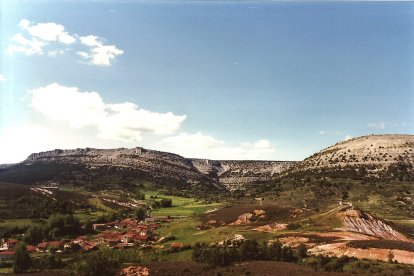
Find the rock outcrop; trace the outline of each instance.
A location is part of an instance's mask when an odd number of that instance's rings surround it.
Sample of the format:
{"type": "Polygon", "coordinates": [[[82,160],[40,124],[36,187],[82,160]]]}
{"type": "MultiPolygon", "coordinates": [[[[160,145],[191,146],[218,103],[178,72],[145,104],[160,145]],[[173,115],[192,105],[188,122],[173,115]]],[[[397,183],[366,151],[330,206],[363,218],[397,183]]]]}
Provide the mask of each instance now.
{"type": "Polygon", "coordinates": [[[356,232],[364,234],[375,237],[381,239],[389,240],[410,241],[405,236],[392,228],[391,226],[380,220],[375,218],[371,215],[360,210],[352,208],[348,208],[343,211],[337,213],[337,216],[341,219],[343,226],[340,230],[347,231],[356,232]]]}

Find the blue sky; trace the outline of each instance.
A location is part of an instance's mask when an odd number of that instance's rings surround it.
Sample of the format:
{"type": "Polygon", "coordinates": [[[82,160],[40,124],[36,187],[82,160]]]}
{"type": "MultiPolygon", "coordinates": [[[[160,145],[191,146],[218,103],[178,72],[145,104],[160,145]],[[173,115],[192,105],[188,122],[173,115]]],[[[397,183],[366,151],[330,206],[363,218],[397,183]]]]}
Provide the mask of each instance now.
{"type": "Polygon", "coordinates": [[[143,1],[9,1],[0,1],[0,55],[1,92],[0,100],[0,163],[21,161],[32,152],[57,148],[92,147],[103,148],[140,146],[173,152],[189,157],[224,159],[300,160],[334,143],[355,136],[384,133],[414,134],[414,4],[410,2],[284,2],[261,1],[225,2],[160,1],[147,3],[143,1]]]}

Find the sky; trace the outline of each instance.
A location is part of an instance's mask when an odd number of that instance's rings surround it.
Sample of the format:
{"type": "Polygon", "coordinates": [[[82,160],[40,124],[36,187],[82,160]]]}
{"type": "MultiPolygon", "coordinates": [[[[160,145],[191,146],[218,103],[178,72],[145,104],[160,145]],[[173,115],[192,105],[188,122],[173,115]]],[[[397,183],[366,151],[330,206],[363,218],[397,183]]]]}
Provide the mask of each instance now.
{"type": "Polygon", "coordinates": [[[363,135],[391,133],[414,134],[414,2],[213,1],[44,1],[1,0],[0,5],[0,164],[20,162],[32,153],[51,149],[142,147],[176,153],[188,157],[216,159],[282,160],[301,160],[324,148],[343,140],[363,135]]]}

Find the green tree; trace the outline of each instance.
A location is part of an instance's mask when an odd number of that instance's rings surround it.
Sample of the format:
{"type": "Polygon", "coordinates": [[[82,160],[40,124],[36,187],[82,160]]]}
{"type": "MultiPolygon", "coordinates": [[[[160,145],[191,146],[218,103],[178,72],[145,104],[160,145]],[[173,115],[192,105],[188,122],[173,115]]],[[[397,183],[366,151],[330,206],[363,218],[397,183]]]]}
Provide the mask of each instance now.
{"type": "Polygon", "coordinates": [[[42,227],[36,224],[32,224],[27,230],[25,233],[24,238],[24,242],[28,243],[29,244],[36,244],[42,241],[44,236],[42,227]]]}
{"type": "Polygon", "coordinates": [[[101,251],[90,254],[76,265],[75,270],[76,275],[100,276],[110,276],[115,275],[116,271],[119,269],[120,265],[119,261],[112,259],[108,255],[101,251]]]}
{"type": "Polygon", "coordinates": [[[307,249],[305,245],[301,243],[298,247],[298,254],[300,258],[306,258],[308,256],[307,251],[307,249]]]}
{"type": "Polygon", "coordinates": [[[24,243],[19,243],[16,247],[15,252],[13,269],[14,273],[21,273],[27,271],[31,268],[33,263],[31,258],[24,243]]]}
{"type": "Polygon", "coordinates": [[[135,198],[138,200],[145,200],[145,194],[140,192],[141,191],[137,189],[135,193],[135,198]]]}
{"type": "Polygon", "coordinates": [[[161,199],[161,203],[160,201],[161,207],[166,208],[171,207],[172,205],[172,199],[161,199]]]}
{"type": "Polygon", "coordinates": [[[142,208],[138,208],[137,210],[136,208],[135,215],[136,219],[141,220],[145,219],[146,215],[146,211],[142,208]]]}

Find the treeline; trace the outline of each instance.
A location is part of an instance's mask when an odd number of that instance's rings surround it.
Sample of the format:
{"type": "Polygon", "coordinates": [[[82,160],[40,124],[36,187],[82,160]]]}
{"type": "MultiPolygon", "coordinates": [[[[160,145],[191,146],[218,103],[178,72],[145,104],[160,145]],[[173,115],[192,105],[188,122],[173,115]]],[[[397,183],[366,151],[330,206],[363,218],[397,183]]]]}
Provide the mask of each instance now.
{"type": "Polygon", "coordinates": [[[236,262],[244,261],[261,260],[281,261],[290,262],[294,262],[307,256],[307,249],[302,243],[295,253],[290,246],[282,246],[281,242],[276,242],[269,244],[266,243],[260,244],[255,240],[244,240],[246,241],[241,241],[237,247],[232,244],[217,245],[209,246],[204,243],[196,243],[193,248],[192,258],[195,262],[204,263],[214,266],[226,266],[236,262]]]}
{"type": "Polygon", "coordinates": [[[64,237],[73,237],[83,233],[81,222],[77,218],[70,214],[54,214],[49,217],[47,221],[44,225],[32,224],[27,230],[24,236],[23,241],[29,244],[36,244],[44,240],[53,240],[60,239],[64,237]]]}

